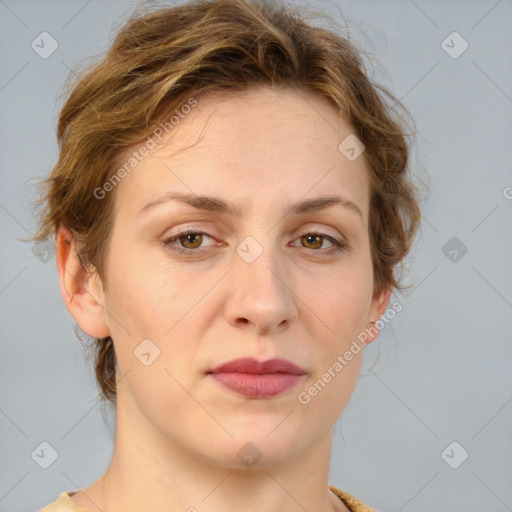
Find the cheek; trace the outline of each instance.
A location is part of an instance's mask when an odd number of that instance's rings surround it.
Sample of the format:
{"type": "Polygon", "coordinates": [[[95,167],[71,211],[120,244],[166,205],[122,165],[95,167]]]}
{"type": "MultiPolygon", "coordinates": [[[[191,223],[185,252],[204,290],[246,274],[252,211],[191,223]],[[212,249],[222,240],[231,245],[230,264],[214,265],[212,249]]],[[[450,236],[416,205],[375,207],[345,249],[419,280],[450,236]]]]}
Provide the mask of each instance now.
{"type": "Polygon", "coordinates": [[[107,296],[107,308],[111,316],[110,325],[122,374],[131,370],[132,379],[143,379],[138,385],[143,386],[154,378],[158,367],[167,368],[174,373],[181,368],[189,368],[192,360],[204,334],[205,327],[212,321],[212,311],[218,311],[211,307],[213,294],[208,294],[215,282],[219,280],[219,276],[203,278],[190,272],[184,272],[182,267],[153,262],[143,258],[135,258],[133,253],[126,257],[111,260],[109,286],[107,296]],[[134,355],[141,351],[147,345],[158,355],[149,368],[142,367],[134,355]],[[147,339],[151,340],[152,344],[141,345],[147,339]]]}
{"type": "MultiPolygon", "coordinates": [[[[174,324],[174,318],[179,312],[183,303],[183,288],[186,284],[176,270],[161,269],[161,264],[150,260],[150,251],[136,251],[137,245],[133,244],[132,250],[123,251],[121,240],[116,245],[114,241],[108,269],[109,275],[109,286],[107,292],[107,308],[133,337],[148,337],[152,335],[160,337],[174,324]]],[[[119,327],[114,322],[113,329],[119,331],[119,327]]]]}
{"type": "Polygon", "coordinates": [[[313,291],[311,302],[311,307],[332,331],[334,331],[336,340],[345,339],[347,335],[353,335],[365,326],[369,306],[371,302],[373,287],[371,268],[361,265],[341,266],[338,272],[332,272],[322,280],[315,279],[308,284],[308,288],[313,291]],[[319,282],[323,283],[320,287],[319,282]]]}

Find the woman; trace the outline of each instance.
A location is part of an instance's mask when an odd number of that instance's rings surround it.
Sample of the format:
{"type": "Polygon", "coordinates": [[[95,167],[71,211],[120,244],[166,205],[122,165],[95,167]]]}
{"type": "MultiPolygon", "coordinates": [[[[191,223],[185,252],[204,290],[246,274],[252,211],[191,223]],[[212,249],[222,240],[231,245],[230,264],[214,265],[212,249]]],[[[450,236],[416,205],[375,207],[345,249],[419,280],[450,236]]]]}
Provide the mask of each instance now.
{"type": "Polygon", "coordinates": [[[41,511],[138,511],[147,510],[374,511],[349,493],[328,484],[333,426],[348,402],[357,380],[364,346],[377,338],[380,318],[397,307],[390,303],[391,292],[402,289],[395,272],[409,251],[420,219],[415,187],[408,173],[408,148],[403,126],[392,117],[381,90],[366,77],[357,51],[340,35],[308,24],[289,8],[240,0],[216,0],[212,2],[193,1],[176,7],[132,14],[104,58],[78,77],[59,117],[60,154],[40,201],[44,208],[36,240],[55,236],[60,287],[66,306],[82,330],[95,340],[97,378],[102,397],[116,406],[115,452],[105,475],[85,489],[65,492],[41,511]]]}

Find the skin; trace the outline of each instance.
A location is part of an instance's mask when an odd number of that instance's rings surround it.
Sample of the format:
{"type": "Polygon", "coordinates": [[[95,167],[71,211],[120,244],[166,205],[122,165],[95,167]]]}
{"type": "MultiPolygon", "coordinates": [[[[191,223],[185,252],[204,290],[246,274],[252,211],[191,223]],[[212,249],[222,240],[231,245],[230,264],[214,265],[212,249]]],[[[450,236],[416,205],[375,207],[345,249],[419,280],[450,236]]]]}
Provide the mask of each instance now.
{"type": "MultiPolygon", "coordinates": [[[[79,265],[73,241],[65,230],[59,231],[57,259],[61,290],[68,309],[82,329],[92,337],[112,336],[118,361],[115,447],[111,464],[101,479],[71,498],[88,511],[193,510],[214,512],[243,510],[252,502],[260,512],[335,511],[349,510],[327,487],[333,427],[351,397],[359,374],[362,350],[305,406],[297,400],[298,393],[309,388],[348,349],[355,338],[386,311],[391,290],[374,291],[368,228],[369,204],[368,170],[363,156],[350,162],[337,147],[353,130],[324,99],[309,93],[260,87],[238,94],[198,96],[198,105],[161,144],[147,156],[116,186],[113,226],[103,284],[94,272],[88,273],[79,265]],[[306,370],[299,385],[271,399],[249,399],[223,387],[204,373],[222,363],[245,355],[261,360],[282,356],[306,370]],[[138,210],[167,191],[219,196],[245,209],[241,217],[218,212],[201,211],[177,201],[164,202],[142,214],[138,210]],[[340,205],[299,215],[288,212],[291,203],[333,194],[342,195],[357,205],[361,212],[340,205]],[[198,251],[198,255],[173,253],[165,244],[165,239],[189,227],[209,236],[177,239],[172,246],[198,251]],[[137,346],[148,337],[160,349],[160,355],[147,367],[133,354],[137,346]],[[254,262],[248,264],[234,249],[250,235],[264,250],[254,262]],[[236,454],[248,441],[254,444],[263,456],[251,469],[243,465],[236,454]],[[309,233],[332,236],[349,244],[344,251],[328,253],[335,246],[326,238],[304,237],[309,233]]],[[[132,148],[119,161],[122,166],[132,148]]]]}

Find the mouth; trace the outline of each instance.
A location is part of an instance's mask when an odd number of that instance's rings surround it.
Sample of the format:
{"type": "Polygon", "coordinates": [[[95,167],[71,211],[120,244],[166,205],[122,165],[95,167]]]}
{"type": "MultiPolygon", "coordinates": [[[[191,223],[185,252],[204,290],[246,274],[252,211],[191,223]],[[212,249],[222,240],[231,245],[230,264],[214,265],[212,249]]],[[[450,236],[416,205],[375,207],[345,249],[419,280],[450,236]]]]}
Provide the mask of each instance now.
{"type": "Polygon", "coordinates": [[[257,399],[270,398],[281,394],[295,386],[303,379],[307,372],[287,359],[276,358],[260,362],[252,358],[240,358],[225,363],[207,372],[210,376],[224,387],[248,398],[257,399]]]}

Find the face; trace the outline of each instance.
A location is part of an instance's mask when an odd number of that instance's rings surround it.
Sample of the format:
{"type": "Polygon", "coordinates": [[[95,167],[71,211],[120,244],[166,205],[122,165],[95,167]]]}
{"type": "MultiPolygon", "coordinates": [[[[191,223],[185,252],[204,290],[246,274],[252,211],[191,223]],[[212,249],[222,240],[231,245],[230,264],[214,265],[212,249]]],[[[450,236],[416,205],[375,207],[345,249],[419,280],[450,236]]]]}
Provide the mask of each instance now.
{"type": "MultiPolygon", "coordinates": [[[[197,96],[197,105],[115,188],[114,218],[106,269],[104,323],[114,342],[118,367],[118,405],[128,412],[125,417],[169,443],[217,464],[241,466],[236,454],[249,441],[262,453],[261,465],[301,456],[328,436],[350,397],[358,376],[362,351],[356,352],[340,372],[332,368],[364,329],[383,312],[390,295],[374,294],[368,227],[369,203],[368,171],[363,156],[352,161],[337,148],[352,131],[349,123],[339,120],[336,110],[317,95],[260,88],[245,93],[197,96]],[[231,360],[240,358],[266,359],[283,358],[299,367],[298,375],[249,376],[224,372],[214,376],[208,372],[231,360]],[[316,393],[307,392],[331,368],[330,377],[316,393]],[[316,199],[336,196],[343,201],[320,202],[316,199]],[[176,198],[178,193],[191,199],[193,204],[176,198]]],[[[132,148],[119,160],[121,166],[137,148],[132,148]]]]}

